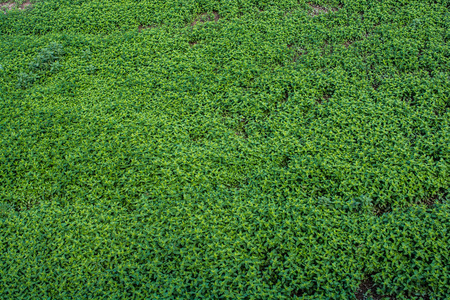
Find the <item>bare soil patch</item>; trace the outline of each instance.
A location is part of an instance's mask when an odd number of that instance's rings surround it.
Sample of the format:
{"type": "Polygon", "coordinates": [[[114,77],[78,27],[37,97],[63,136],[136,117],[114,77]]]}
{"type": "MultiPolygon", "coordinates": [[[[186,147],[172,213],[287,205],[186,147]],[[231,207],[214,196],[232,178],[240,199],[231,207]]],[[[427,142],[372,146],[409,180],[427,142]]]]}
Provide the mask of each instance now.
{"type": "Polygon", "coordinates": [[[371,277],[370,275],[369,278],[365,279],[360,285],[358,289],[355,293],[355,295],[356,299],[361,300],[371,299],[376,300],[387,299],[392,300],[396,300],[396,297],[392,296],[386,296],[380,295],[376,293],[376,286],[371,277]]]}
{"type": "Polygon", "coordinates": [[[353,44],[354,41],[348,41],[344,43],[345,48],[347,48],[352,44],[353,44]]]}
{"type": "Polygon", "coordinates": [[[138,26],[139,33],[140,32],[143,30],[153,28],[157,26],[151,25],[142,25],[138,26]]]}
{"type": "Polygon", "coordinates": [[[21,5],[19,9],[24,9],[29,6],[31,5],[31,4],[30,0],[25,1],[22,5],[21,5]]]}
{"type": "Polygon", "coordinates": [[[443,201],[448,195],[449,194],[445,193],[444,189],[440,189],[436,194],[425,198],[418,202],[421,204],[423,204],[430,208],[442,203],[443,201]]]}
{"type": "Polygon", "coordinates": [[[315,16],[326,13],[329,11],[324,7],[322,7],[318,5],[314,4],[310,2],[308,4],[312,9],[311,15],[314,17],[315,16]]]}
{"type": "Polygon", "coordinates": [[[220,18],[220,17],[217,11],[213,11],[210,13],[207,12],[202,14],[196,19],[191,23],[191,26],[194,26],[199,23],[203,23],[211,21],[217,22],[220,18]],[[212,14],[213,16],[210,15],[212,14]]]}
{"type": "MultiPolygon", "coordinates": [[[[293,62],[297,62],[297,60],[298,60],[300,56],[308,54],[307,53],[307,51],[305,49],[301,48],[297,48],[295,51],[293,59],[293,62]]],[[[290,48],[293,46],[288,45],[288,48],[290,48]]]]}
{"type": "Polygon", "coordinates": [[[13,2],[6,2],[0,3],[0,11],[3,11],[4,14],[7,14],[7,11],[9,11],[17,7],[19,10],[23,10],[30,6],[31,4],[30,0],[27,0],[19,6],[17,6],[17,4],[13,2]]]}
{"type": "Polygon", "coordinates": [[[312,10],[310,14],[313,17],[323,14],[326,14],[330,12],[334,12],[338,11],[338,8],[333,8],[329,9],[325,7],[320,6],[311,2],[308,2],[308,4],[312,10]]]}
{"type": "Polygon", "coordinates": [[[13,3],[0,3],[0,10],[2,10],[6,15],[7,11],[12,10],[15,6],[17,4],[13,3]]]}
{"type": "MultiPolygon", "coordinates": [[[[355,296],[357,300],[381,300],[386,299],[393,300],[397,300],[397,296],[381,295],[376,292],[377,287],[375,283],[374,282],[370,275],[369,278],[368,278],[361,282],[361,283],[358,289],[355,293],[355,296]]],[[[424,300],[428,300],[431,298],[427,295],[425,295],[418,299],[424,300]]]]}

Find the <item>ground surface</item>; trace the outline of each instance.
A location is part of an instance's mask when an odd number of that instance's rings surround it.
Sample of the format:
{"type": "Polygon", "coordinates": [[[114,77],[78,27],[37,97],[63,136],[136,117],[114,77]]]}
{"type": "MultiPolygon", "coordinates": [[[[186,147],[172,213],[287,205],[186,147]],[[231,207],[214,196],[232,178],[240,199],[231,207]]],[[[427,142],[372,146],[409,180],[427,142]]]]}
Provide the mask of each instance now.
{"type": "Polygon", "coordinates": [[[358,0],[325,2],[234,0],[75,1],[47,0],[1,4],[0,23],[0,299],[9,299],[265,299],[447,299],[450,294],[449,190],[450,136],[450,1],[370,1],[358,0]]]}

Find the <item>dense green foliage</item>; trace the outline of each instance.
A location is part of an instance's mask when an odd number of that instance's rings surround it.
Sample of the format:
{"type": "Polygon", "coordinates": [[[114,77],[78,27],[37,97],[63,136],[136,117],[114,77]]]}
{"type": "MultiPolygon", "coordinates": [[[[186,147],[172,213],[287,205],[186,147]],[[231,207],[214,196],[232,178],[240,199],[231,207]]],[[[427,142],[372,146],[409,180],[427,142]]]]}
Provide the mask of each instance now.
{"type": "Polygon", "coordinates": [[[295,0],[214,0],[94,1],[38,0],[26,9],[13,9],[0,14],[0,299],[353,299],[361,282],[369,278],[375,283],[372,293],[406,299],[449,299],[450,289],[450,1],[352,0],[308,3],[295,0]]]}

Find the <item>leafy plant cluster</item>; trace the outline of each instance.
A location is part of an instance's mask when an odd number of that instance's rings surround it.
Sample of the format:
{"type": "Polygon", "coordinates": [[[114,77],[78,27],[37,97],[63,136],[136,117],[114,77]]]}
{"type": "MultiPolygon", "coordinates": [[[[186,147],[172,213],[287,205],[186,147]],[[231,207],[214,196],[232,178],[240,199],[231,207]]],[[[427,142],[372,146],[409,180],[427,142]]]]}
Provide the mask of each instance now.
{"type": "Polygon", "coordinates": [[[18,75],[17,87],[22,89],[26,88],[32,84],[38,79],[46,76],[48,73],[53,74],[59,71],[62,66],[59,61],[64,54],[64,52],[61,45],[53,42],[46,48],[42,49],[39,53],[29,65],[30,73],[23,73],[23,72],[18,75]]]}
{"type": "Polygon", "coordinates": [[[202,299],[358,299],[364,281],[374,283],[366,297],[406,299],[447,299],[450,292],[449,275],[450,47],[449,1],[314,1],[186,1],[87,1],[39,0],[26,10],[12,10],[0,16],[0,299],[202,299]]]}
{"type": "Polygon", "coordinates": [[[431,208],[415,207],[405,210],[396,210],[381,217],[352,213],[318,205],[314,200],[276,203],[250,192],[232,197],[225,191],[199,193],[194,188],[180,197],[155,201],[140,201],[141,205],[131,214],[121,205],[103,203],[88,205],[79,203],[64,207],[57,205],[43,205],[21,214],[13,213],[0,221],[2,232],[1,256],[2,299],[50,298],[54,299],[77,298],[202,299],[352,299],[361,282],[369,276],[378,284],[369,293],[380,295],[394,295],[398,299],[448,299],[449,234],[450,218],[448,202],[431,208]]]}

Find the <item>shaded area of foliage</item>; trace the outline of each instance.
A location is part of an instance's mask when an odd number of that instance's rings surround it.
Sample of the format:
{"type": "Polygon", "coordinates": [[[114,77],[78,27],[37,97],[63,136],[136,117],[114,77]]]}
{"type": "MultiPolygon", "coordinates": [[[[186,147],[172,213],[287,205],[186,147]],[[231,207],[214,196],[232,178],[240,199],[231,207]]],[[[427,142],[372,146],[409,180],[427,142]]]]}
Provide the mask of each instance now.
{"type": "Polygon", "coordinates": [[[247,299],[336,299],[383,295],[397,299],[444,299],[450,294],[449,261],[450,62],[448,1],[314,1],[138,1],[76,1],[48,0],[35,2],[30,9],[0,15],[0,299],[54,298],[247,299]]]}

